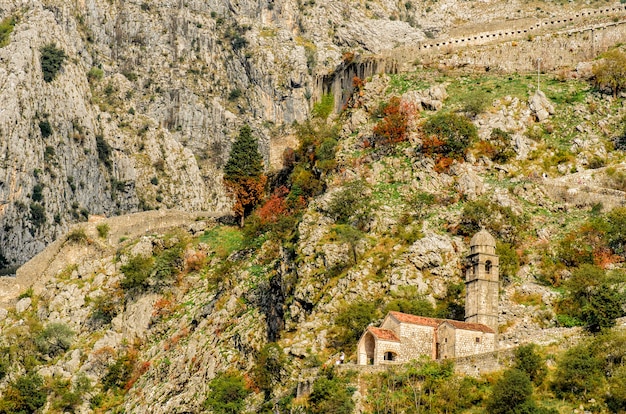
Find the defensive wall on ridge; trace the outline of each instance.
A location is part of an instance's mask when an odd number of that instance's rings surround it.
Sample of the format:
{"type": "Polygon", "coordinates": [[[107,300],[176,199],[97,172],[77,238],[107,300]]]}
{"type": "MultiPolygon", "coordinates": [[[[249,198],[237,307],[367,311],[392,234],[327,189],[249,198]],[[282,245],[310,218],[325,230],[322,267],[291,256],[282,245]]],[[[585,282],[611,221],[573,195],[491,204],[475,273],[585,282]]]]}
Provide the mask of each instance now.
{"type": "Polygon", "coordinates": [[[16,277],[0,277],[0,304],[10,304],[20,293],[32,287],[35,293],[40,293],[47,281],[70,264],[75,264],[79,265],[85,261],[92,261],[105,255],[114,253],[117,248],[127,239],[132,239],[143,235],[158,233],[174,228],[188,225],[198,219],[213,219],[229,215],[229,212],[189,212],[174,210],[154,210],[107,218],[100,216],[91,216],[89,222],[74,224],[67,233],[69,234],[77,230],[84,230],[89,242],[81,244],[76,244],[65,250],[67,239],[66,235],[59,238],[30,260],[16,270],[16,277]],[[108,225],[109,230],[105,239],[99,237],[97,226],[102,224],[108,225]]]}
{"type": "Polygon", "coordinates": [[[428,39],[413,45],[407,45],[388,50],[378,55],[361,55],[350,61],[341,63],[333,73],[318,75],[316,79],[315,99],[319,100],[323,94],[332,93],[335,99],[335,108],[338,113],[352,93],[354,77],[364,79],[382,73],[392,74],[412,71],[419,65],[440,65],[446,67],[471,67],[480,70],[493,70],[507,73],[536,71],[539,58],[541,70],[550,71],[574,66],[583,61],[589,61],[619,42],[626,42],[626,4],[616,4],[593,10],[586,10],[560,17],[540,19],[526,27],[511,20],[509,25],[515,28],[473,33],[465,36],[428,39]]]}

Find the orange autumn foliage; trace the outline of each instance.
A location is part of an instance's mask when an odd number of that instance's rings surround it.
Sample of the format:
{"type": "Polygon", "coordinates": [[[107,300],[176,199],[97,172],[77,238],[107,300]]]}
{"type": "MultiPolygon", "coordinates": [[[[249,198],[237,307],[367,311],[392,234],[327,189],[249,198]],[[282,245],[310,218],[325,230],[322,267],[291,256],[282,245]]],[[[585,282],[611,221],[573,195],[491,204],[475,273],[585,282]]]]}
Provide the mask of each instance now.
{"type": "Polygon", "coordinates": [[[224,179],[225,186],[230,195],[235,199],[235,203],[233,209],[235,216],[240,218],[242,227],[243,225],[243,219],[263,197],[267,178],[264,174],[258,177],[240,177],[232,180],[224,179]]]}
{"type": "Polygon", "coordinates": [[[274,223],[282,216],[287,215],[289,210],[285,198],[289,191],[287,187],[281,186],[275,190],[271,197],[259,208],[257,212],[262,224],[274,223]]]}

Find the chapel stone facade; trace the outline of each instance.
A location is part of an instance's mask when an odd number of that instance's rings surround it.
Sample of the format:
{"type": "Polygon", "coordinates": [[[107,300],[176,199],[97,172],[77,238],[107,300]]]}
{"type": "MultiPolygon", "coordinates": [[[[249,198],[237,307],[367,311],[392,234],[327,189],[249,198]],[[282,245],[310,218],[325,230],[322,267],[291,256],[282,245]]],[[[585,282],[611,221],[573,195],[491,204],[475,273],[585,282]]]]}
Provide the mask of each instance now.
{"type": "Polygon", "coordinates": [[[495,253],[495,240],[484,228],[471,238],[470,252],[467,257],[465,321],[461,321],[424,317],[391,311],[387,314],[380,327],[368,327],[358,343],[357,360],[358,365],[376,365],[402,363],[425,356],[435,359],[456,358],[491,352],[497,349],[497,330],[499,281],[498,258],[495,253]]]}

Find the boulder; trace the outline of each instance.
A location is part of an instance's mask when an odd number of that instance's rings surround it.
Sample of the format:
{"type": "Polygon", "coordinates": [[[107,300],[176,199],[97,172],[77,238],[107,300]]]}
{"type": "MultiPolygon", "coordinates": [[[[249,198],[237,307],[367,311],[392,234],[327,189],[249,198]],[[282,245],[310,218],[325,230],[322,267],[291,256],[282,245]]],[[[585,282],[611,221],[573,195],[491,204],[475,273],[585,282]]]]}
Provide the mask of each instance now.
{"type": "Polygon", "coordinates": [[[16,303],[15,308],[17,314],[20,314],[29,309],[32,303],[32,302],[31,298],[27,297],[21,299],[16,303]]]}
{"type": "Polygon", "coordinates": [[[549,115],[554,114],[554,107],[546,96],[541,90],[537,90],[535,94],[529,99],[529,107],[537,120],[537,121],[541,122],[547,119],[549,115]]]}

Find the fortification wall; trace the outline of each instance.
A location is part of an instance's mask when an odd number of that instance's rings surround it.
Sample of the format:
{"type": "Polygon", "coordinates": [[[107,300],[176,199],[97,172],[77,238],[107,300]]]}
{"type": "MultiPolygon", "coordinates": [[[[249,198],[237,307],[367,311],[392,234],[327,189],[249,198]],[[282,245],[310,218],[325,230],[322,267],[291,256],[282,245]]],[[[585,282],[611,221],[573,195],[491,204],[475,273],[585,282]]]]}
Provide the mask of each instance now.
{"type": "Polygon", "coordinates": [[[541,20],[525,28],[498,30],[482,32],[456,38],[445,38],[420,42],[416,44],[392,49],[375,56],[356,57],[354,61],[342,63],[333,73],[317,76],[314,100],[319,100],[323,94],[332,93],[335,99],[335,111],[339,112],[352,94],[354,77],[365,79],[373,75],[383,73],[391,74],[415,70],[417,64],[440,64],[450,67],[475,67],[506,72],[525,72],[537,70],[537,59],[541,59],[541,70],[550,71],[564,67],[572,67],[583,61],[588,61],[617,43],[626,42],[626,5],[617,3],[613,5],[593,10],[588,10],[570,15],[541,20]]]}
{"type": "Polygon", "coordinates": [[[155,210],[108,218],[100,217],[91,218],[88,223],[78,223],[71,227],[67,234],[82,228],[93,243],[64,250],[66,243],[66,235],[62,236],[18,269],[15,277],[0,277],[0,304],[8,304],[24,291],[32,287],[35,293],[40,293],[47,281],[70,264],[79,264],[107,254],[112,254],[119,245],[127,238],[135,238],[145,234],[151,234],[188,224],[201,217],[214,218],[225,216],[230,213],[220,212],[189,212],[174,210],[155,210]],[[109,226],[108,236],[104,241],[98,237],[97,226],[105,223],[109,226]]]}

